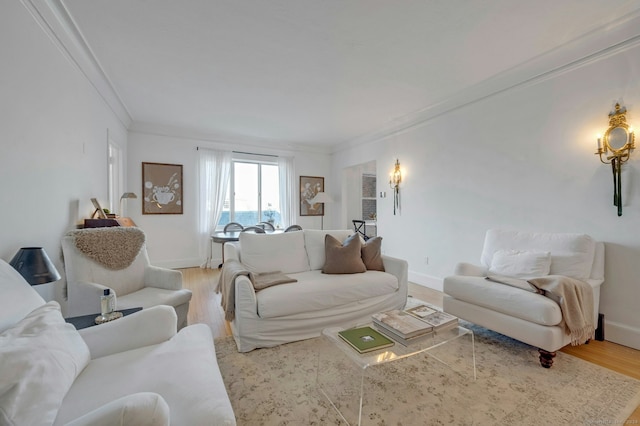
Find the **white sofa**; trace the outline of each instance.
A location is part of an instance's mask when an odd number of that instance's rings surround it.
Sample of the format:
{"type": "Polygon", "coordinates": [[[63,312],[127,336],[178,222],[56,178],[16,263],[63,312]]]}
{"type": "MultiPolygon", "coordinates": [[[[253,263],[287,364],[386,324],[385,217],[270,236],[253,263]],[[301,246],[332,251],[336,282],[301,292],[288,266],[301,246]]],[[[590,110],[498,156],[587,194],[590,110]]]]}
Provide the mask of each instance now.
{"type": "Polygon", "coordinates": [[[171,306],[156,306],[110,322],[78,331],[63,320],[57,301],[46,303],[12,267],[0,260],[0,398],[0,425],[169,425],[236,425],[235,417],[217,363],[210,327],[203,324],[189,326],[176,333],[176,313],[171,306]]]}
{"type": "MultiPolygon", "coordinates": [[[[68,303],[66,314],[70,317],[91,314],[100,312],[100,297],[108,287],[116,296],[116,308],[120,310],[138,307],[146,308],[158,305],[166,305],[173,306],[177,312],[178,330],[187,325],[187,315],[192,294],[191,290],[182,287],[182,272],[151,265],[144,242],[129,266],[119,269],[109,268],[81,252],[76,245],[76,239],[83,234],[95,234],[95,240],[100,242],[108,240],[110,235],[131,234],[140,234],[144,239],[144,233],[138,228],[105,227],[70,231],[62,240],[62,245],[67,283],[68,303]]],[[[111,244],[117,244],[117,239],[111,244]]],[[[113,250],[118,250],[117,245],[113,250]]]]}
{"type": "Polygon", "coordinates": [[[305,230],[278,234],[261,234],[241,233],[239,242],[225,244],[225,258],[240,260],[252,273],[280,271],[299,281],[293,283],[276,285],[256,292],[250,280],[245,275],[235,279],[235,317],[231,322],[231,328],[239,351],[244,352],[263,347],[270,347],[285,343],[319,336],[324,328],[335,326],[350,327],[370,321],[372,313],[393,309],[401,309],[406,303],[408,287],[408,265],[406,261],[382,255],[385,272],[369,270],[363,273],[345,274],[323,274],[321,270],[325,262],[325,234],[329,233],[341,242],[354,233],[347,230],[305,230]]]}
{"type": "MultiPolygon", "coordinates": [[[[444,294],[443,307],[445,311],[471,322],[539,348],[541,365],[550,368],[557,350],[570,343],[570,337],[561,325],[562,313],[557,302],[548,297],[518,288],[489,281],[484,278],[497,268],[510,268],[509,265],[497,265],[506,253],[549,253],[550,261],[546,274],[534,271],[521,271],[524,278],[530,272],[529,277],[544,275],[564,275],[587,282],[593,290],[594,311],[593,316],[594,325],[597,324],[600,293],[600,287],[604,280],[604,243],[594,241],[589,235],[570,233],[539,233],[497,229],[487,230],[479,266],[463,262],[456,266],[455,275],[444,278],[443,288],[444,294]]],[[[511,267],[511,275],[515,275],[518,270],[532,265],[521,264],[511,267]]]]}

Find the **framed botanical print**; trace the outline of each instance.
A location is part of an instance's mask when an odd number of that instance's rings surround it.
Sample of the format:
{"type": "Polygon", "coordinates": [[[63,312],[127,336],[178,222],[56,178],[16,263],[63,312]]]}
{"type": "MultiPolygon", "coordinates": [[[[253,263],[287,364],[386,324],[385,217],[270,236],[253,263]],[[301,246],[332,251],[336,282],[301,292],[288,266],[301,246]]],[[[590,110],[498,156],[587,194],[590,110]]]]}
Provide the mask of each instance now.
{"type": "Polygon", "coordinates": [[[320,192],[324,192],[324,177],[300,176],[300,216],[324,216],[324,203],[312,203],[311,200],[320,192]]]}
{"type": "Polygon", "coordinates": [[[143,195],[142,210],[142,214],[183,214],[183,186],[182,165],[174,164],[154,163],[142,162],[142,191],[143,195]]]}

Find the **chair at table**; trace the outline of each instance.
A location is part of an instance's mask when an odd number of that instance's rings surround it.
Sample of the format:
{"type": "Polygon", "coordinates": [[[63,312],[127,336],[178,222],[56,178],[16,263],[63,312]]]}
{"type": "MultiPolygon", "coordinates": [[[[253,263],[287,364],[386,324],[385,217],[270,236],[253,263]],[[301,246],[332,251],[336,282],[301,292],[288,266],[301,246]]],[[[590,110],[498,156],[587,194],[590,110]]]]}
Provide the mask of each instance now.
{"type": "Polygon", "coordinates": [[[271,223],[267,222],[260,222],[257,226],[265,230],[266,231],[275,231],[275,227],[271,223]]]}
{"type": "Polygon", "coordinates": [[[242,231],[244,228],[242,224],[235,222],[228,222],[230,223],[226,224],[223,230],[224,232],[237,231],[242,231]]]}
{"type": "Polygon", "coordinates": [[[352,220],[354,227],[355,232],[361,235],[366,242],[369,238],[366,234],[366,224],[364,220],[352,220]]]}
{"type": "Polygon", "coordinates": [[[62,238],[62,246],[67,283],[69,317],[100,313],[102,293],[109,288],[116,296],[116,309],[120,310],[138,307],[147,308],[158,305],[168,305],[173,307],[177,314],[177,329],[187,326],[187,315],[192,292],[182,287],[182,275],[180,271],[151,266],[147,253],[144,232],[137,227],[106,227],[104,228],[90,228],[71,231],[62,238]]]}
{"type": "Polygon", "coordinates": [[[240,232],[253,232],[262,234],[266,233],[264,229],[257,226],[248,226],[250,227],[246,227],[240,232]]]}
{"type": "Polygon", "coordinates": [[[303,230],[301,226],[296,224],[292,225],[290,225],[290,226],[286,228],[284,232],[301,231],[303,230]]]}

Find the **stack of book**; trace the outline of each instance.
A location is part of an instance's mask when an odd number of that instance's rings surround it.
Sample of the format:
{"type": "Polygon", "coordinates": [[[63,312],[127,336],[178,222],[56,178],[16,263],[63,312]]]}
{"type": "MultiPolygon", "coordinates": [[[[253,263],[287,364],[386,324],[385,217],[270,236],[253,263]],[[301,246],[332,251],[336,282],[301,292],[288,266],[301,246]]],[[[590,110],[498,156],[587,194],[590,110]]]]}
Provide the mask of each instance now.
{"type": "Polygon", "coordinates": [[[421,305],[410,309],[386,311],[372,315],[372,320],[375,327],[380,331],[393,339],[406,346],[429,337],[433,331],[452,326],[457,324],[458,318],[454,316],[434,309],[425,305],[421,305]]]}

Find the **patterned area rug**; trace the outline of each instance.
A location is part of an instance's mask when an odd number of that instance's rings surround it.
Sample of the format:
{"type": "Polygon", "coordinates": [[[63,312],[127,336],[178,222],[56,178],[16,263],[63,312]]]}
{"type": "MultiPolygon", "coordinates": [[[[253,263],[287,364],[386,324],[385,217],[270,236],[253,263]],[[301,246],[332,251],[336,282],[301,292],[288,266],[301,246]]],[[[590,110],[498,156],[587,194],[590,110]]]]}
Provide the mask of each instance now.
{"type": "MultiPolygon", "coordinates": [[[[551,369],[541,368],[535,348],[482,328],[464,324],[474,330],[477,380],[473,380],[468,343],[456,342],[440,347],[433,356],[417,356],[368,369],[366,375],[362,425],[571,425],[622,424],[640,403],[640,381],[559,352],[551,369]],[[446,361],[453,369],[439,361],[446,361]]],[[[318,359],[336,359],[332,365],[321,363],[321,378],[330,380],[334,385],[329,392],[349,422],[357,421],[359,386],[358,372],[325,340],[318,338],[245,353],[238,353],[232,337],[216,339],[216,350],[221,372],[239,425],[337,425],[346,424],[316,386],[318,359]]]]}

